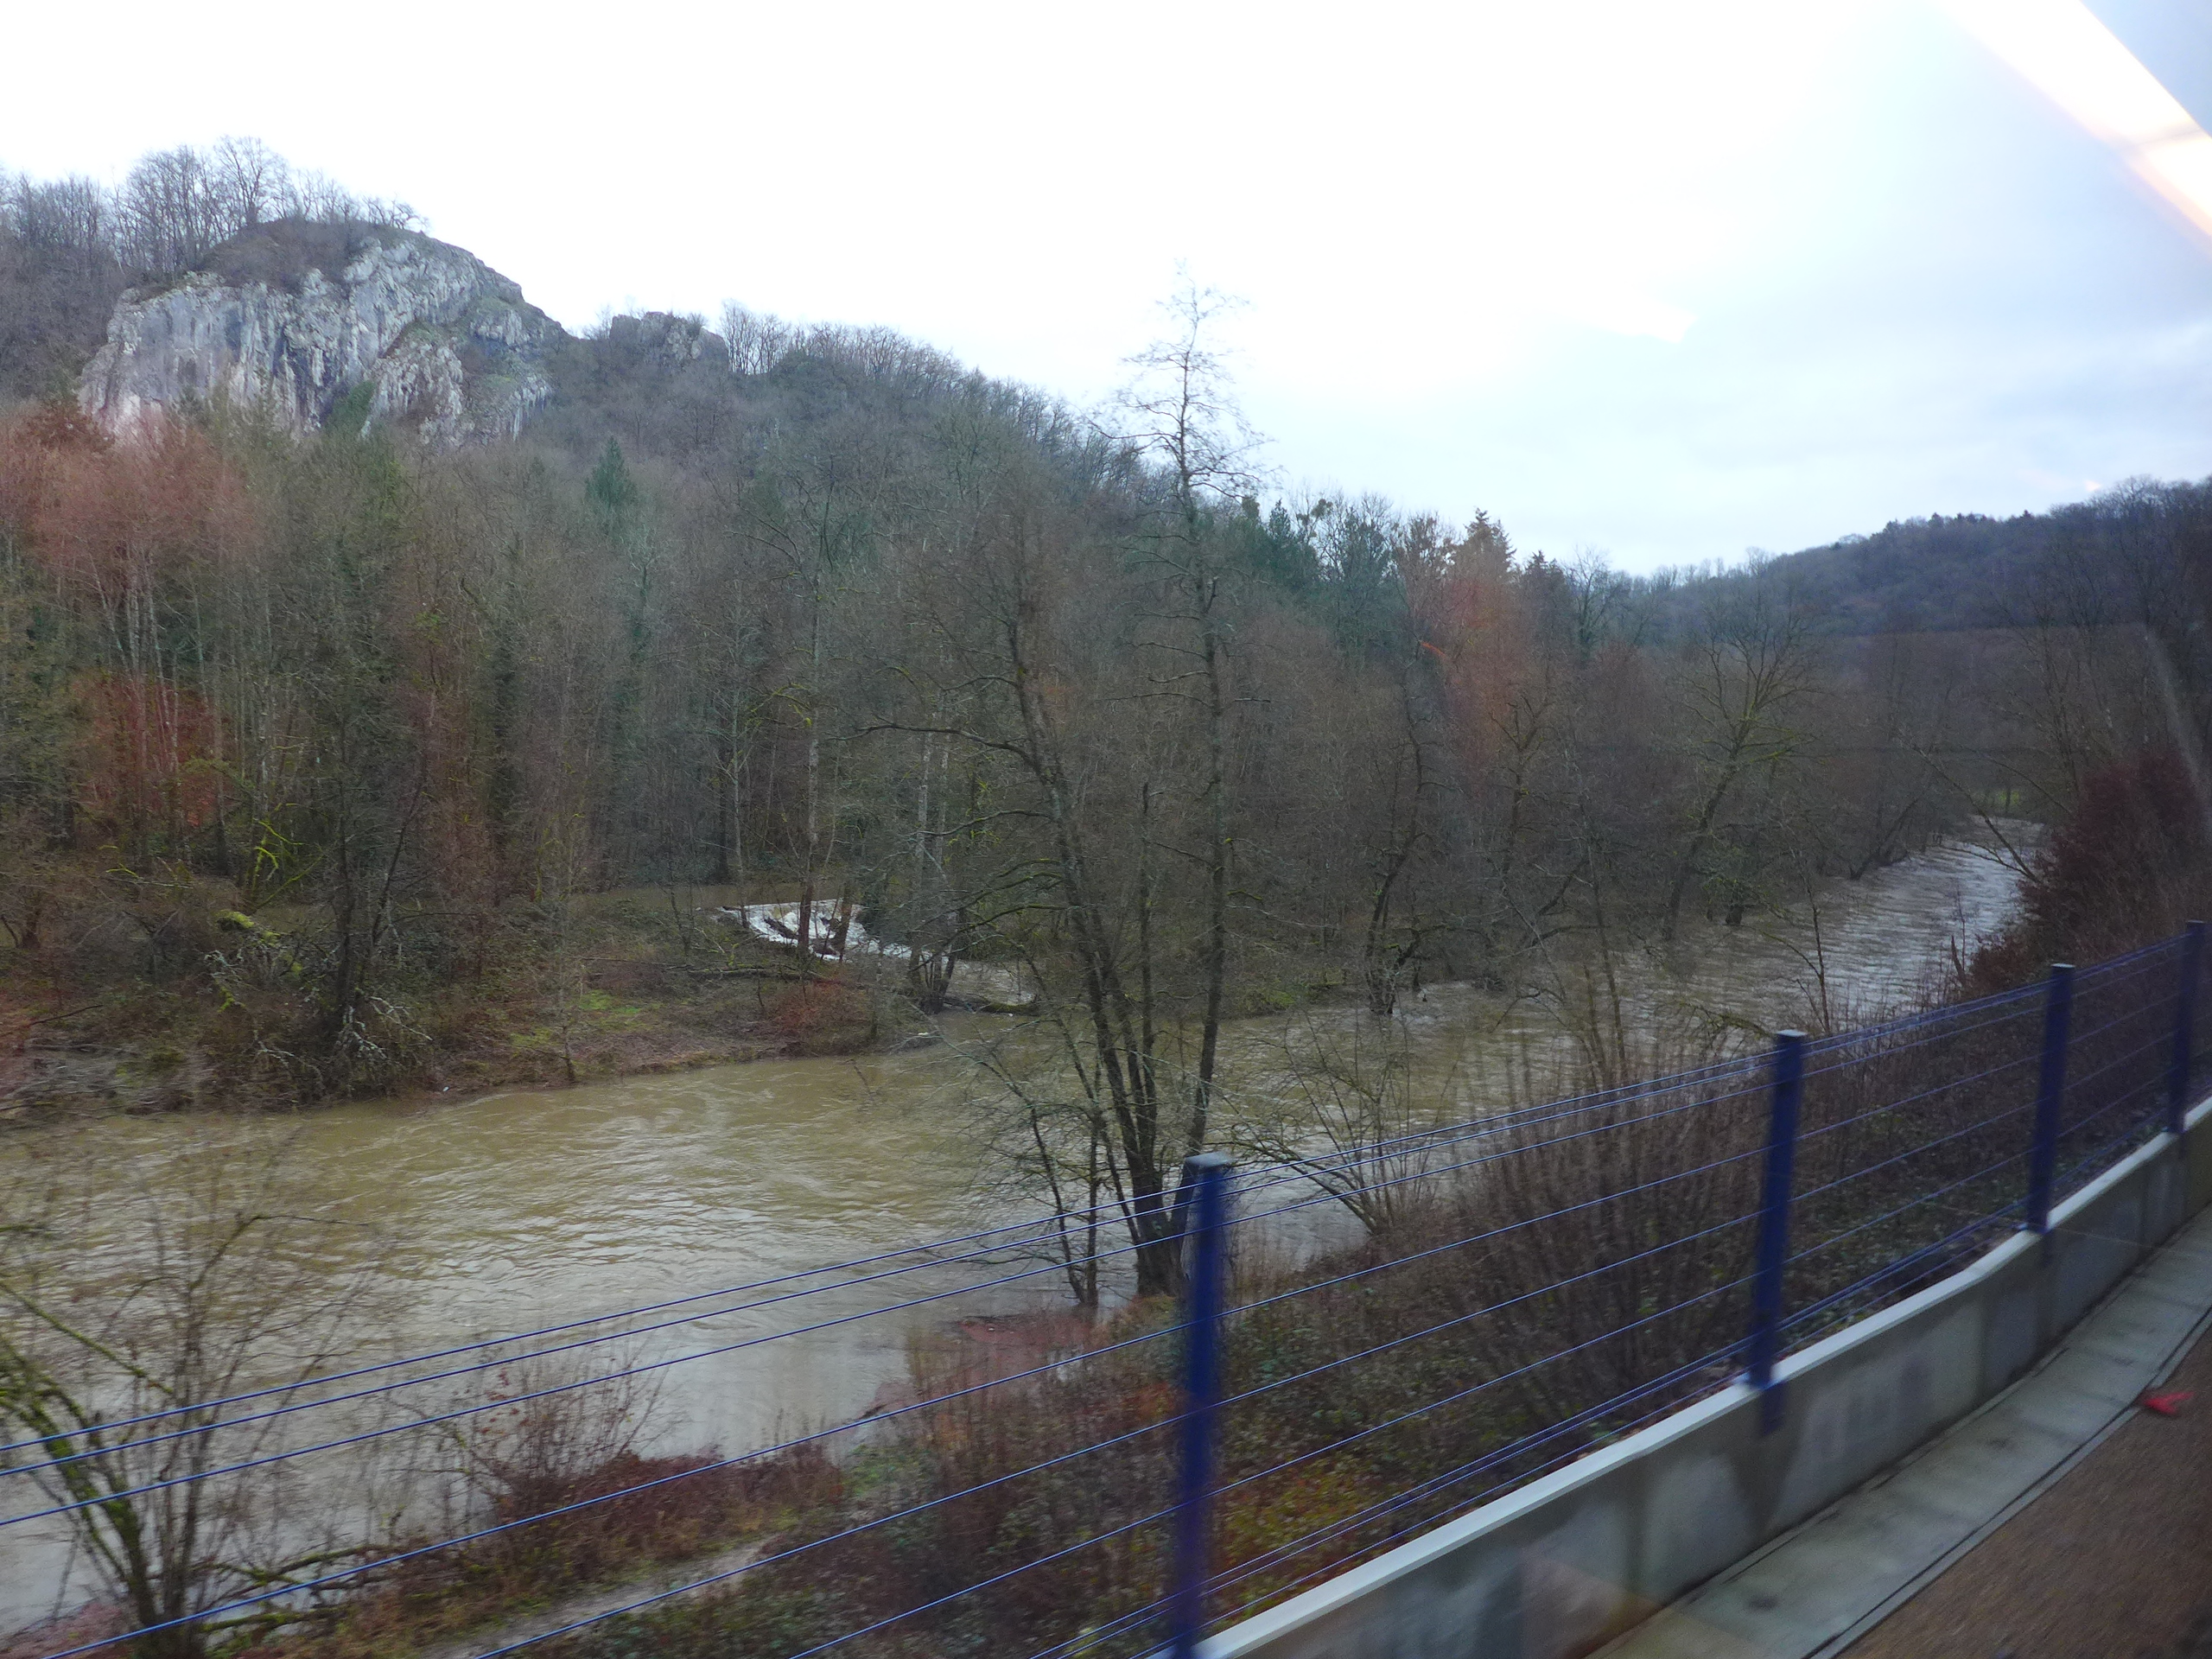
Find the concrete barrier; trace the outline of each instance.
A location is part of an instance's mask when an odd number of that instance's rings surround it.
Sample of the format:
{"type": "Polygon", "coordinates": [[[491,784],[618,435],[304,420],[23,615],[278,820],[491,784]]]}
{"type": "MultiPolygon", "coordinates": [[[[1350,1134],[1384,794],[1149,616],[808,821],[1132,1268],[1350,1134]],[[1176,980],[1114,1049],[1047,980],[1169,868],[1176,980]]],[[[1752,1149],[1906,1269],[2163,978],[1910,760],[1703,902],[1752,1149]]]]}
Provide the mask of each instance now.
{"type": "Polygon", "coordinates": [[[2161,1135],[2054,1209],[2049,1240],[2018,1233],[1947,1279],[1789,1357],[1776,1371],[1787,1390],[1784,1424],[1762,1435],[1758,1395],[1739,1383],[1208,1639],[1204,1659],[1569,1659],[1589,1650],[1852,1491],[2012,1383],[2144,1258],[2212,1198],[2212,1101],[2190,1110],[2180,1141],[2161,1135]]]}

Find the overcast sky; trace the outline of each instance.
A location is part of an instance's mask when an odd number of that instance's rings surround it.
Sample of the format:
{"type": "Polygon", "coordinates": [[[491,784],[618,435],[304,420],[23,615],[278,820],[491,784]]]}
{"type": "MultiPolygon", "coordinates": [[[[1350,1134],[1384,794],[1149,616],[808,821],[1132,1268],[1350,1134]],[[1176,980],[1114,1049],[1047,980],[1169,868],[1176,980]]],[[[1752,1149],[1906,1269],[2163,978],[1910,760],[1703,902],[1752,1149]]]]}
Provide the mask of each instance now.
{"type": "MultiPolygon", "coordinates": [[[[363,193],[404,198],[573,328],[604,308],[715,311],[725,297],[801,319],[889,324],[986,369],[1089,401],[1117,385],[1178,268],[1249,302],[1231,328],[1247,408],[1286,488],[1375,490],[1457,520],[1487,507],[1525,549],[1599,548],[1629,568],[1803,546],[1917,513],[2037,509],[2128,476],[2212,474],[2212,239],[1934,0],[1311,5],[1128,0],[1116,5],[654,3],[571,10],[392,0],[369,10],[233,0],[214,17],[165,5],[47,6],[10,20],[0,167],[117,179],[147,149],[247,134],[363,193]]],[[[2204,0],[2093,0],[2097,13],[2198,121],[2212,124],[2212,6],[2204,0]]]]}

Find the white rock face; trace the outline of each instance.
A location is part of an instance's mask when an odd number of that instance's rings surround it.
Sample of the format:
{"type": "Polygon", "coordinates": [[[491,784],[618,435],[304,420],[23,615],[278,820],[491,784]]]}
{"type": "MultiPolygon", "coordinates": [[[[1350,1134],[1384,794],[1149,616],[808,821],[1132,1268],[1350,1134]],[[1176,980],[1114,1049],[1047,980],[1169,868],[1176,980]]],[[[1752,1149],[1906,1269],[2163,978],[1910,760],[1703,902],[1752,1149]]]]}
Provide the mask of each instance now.
{"type": "Polygon", "coordinates": [[[335,276],[310,267],[294,283],[230,283],[213,272],[193,273],[163,292],[126,294],[79,385],[80,406],[112,432],[196,400],[262,408],[294,433],[316,432],[355,387],[372,386],[364,423],[397,423],[416,429],[426,444],[441,448],[518,434],[524,419],[550,395],[546,355],[564,337],[558,325],[524,302],[519,288],[464,251],[410,232],[375,232],[335,276]]]}
{"type": "Polygon", "coordinates": [[[710,332],[696,319],[651,311],[639,315],[623,315],[612,318],[607,336],[611,345],[641,353],[664,369],[678,370],[698,359],[711,348],[719,359],[727,357],[727,347],[721,337],[710,332]]]}

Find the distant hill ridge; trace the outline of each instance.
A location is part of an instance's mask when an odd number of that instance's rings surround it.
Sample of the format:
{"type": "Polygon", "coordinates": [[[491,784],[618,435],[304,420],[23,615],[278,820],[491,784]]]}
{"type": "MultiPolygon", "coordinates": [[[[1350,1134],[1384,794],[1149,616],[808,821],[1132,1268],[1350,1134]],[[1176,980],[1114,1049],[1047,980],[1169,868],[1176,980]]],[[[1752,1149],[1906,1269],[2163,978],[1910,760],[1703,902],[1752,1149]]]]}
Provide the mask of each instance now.
{"type": "MultiPolygon", "coordinates": [[[[982,380],[961,364],[886,329],[798,327],[728,306],[718,334],[702,318],[658,312],[615,317],[580,340],[526,301],[519,286],[464,249],[423,235],[406,207],[355,198],[249,142],[227,140],[207,153],[183,149],[148,156],[118,192],[81,179],[41,184],[0,175],[0,407],[14,396],[67,394],[107,430],[219,402],[257,410],[302,436],[337,423],[409,431],[434,452],[518,438],[530,426],[542,442],[589,455],[613,436],[639,455],[712,466],[728,438],[770,408],[809,423],[858,398],[907,411],[982,380]]],[[[2201,524],[2206,486],[2138,482],[2093,501],[1999,519],[1974,514],[1907,519],[1773,561],[1827,631],[1849,634],[2014,626],[2043,599],[2056,555],[2091,548],[2101,564],[2125,563],[2133,519],[2201,524]]],[[[1661,614],[1697,605],[1730,575],[1713,566],[1658,582],[1661,614]]],[[[1053,401],[1016,385],[988,383],[992,397],[1040,406],[1053,401]]]]}
{"type": "MultiPolygon", "coordinates": [[[[289,429],[307,435],[334,419],[413,431],[432,450],[512,439],[557,400],[568,407],[563,428],[606,429],[648,451],[662,446],[635,426],[642,404],[690,410],[692,423],[747,396],[740,382],[765,376],[804,383],[809,361],[843,356],[855,366],[943,387],[964,377],[951,360],[880,330],[798,330],[732,308],[728,339],[696,317],[655,312],[614,317],[592,338],[578,340],[524,300],[520,287],[464,250],[410,230],[288,220],[258,227],[212,251],[197,269],[124,294],[79,385],[80,406],[109,429],[217,398],[264,409],[289,429]]],[[[2058,547],[2100,543],[2145,502],[2212,487],[2139,481],[2094,501],[2004,518],[1972,514],[1908,519],[1772,561],[1825,631],[1844,634],[2000,628],[2023,622],[2058,547]]],[[[1729,573],[1706,571],[1675,588],[1675,602],[1686,605],[1729,573]]]]}
{"type": "Polygon", "coordinates": [[[2046,561],[2055,531],[2054,515],[2024,513],[2003,519],[1973,514],[1894,521],[1871,535],[1846,537],[1833,543],[1784,556],[1777,562],[1829,630],[1849,633],[2002,627],[2017,622],[2023,588],[2046,561]]]}

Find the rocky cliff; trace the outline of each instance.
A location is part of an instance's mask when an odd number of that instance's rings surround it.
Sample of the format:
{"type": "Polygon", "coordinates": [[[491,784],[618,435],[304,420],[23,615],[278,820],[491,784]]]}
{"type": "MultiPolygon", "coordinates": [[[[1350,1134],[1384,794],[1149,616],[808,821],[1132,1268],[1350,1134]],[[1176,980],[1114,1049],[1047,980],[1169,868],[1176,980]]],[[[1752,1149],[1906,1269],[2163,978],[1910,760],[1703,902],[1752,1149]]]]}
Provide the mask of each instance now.
{"type": "Polygon", "coordinates": [[[607,340],[615,348],[633,353],[663,369],[678,372],[711,352],[716,360],[727,359],[728,346],[721,336],[707,330],[701,319],[650,310],[640,315],[624,315],[613,317],[608,324],[607,340]]]}
{"type": "Polygon", "coordinates": [[[518,434],[525,418],[550,396],[550,357],[567,338],[557,324],[524,302],[518,287],[463,250],[412,232],[286,223],[265,227],[219,251],[205,268],[163,289],[125,293],[79,386],[81,406],[111,431],[199,400],[261,407],[293,432],[317,431],[345,402],[347,419],[404,425],[436,449],[518,434]]]}

